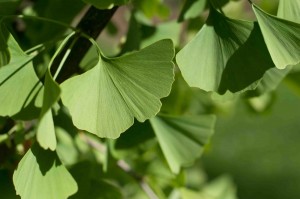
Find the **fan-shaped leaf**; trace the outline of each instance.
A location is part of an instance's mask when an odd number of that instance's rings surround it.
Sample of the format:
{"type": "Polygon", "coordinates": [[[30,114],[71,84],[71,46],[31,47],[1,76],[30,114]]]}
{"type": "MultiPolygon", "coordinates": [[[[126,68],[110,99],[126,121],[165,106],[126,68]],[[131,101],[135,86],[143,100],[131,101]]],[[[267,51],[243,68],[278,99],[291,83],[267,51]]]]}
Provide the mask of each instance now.
{"type": "Polygon", "coordinates": [[[73,178],[67,170],[61,163],[58,157],[55,152],[48,151],[44,150],[35,144],[25,155],[20,162],[16,171],[14,172],[13,179],[17,194],[21,196],[24,199],[41,199],[39,198],[48,199],[65,199],[69,196],[73,194],[77,191],[77,185],[73,178]]]}
{"type": "Polygon", "coordinates": [[[0,55],[1,59],[0,64],[0,102],[1,106],[0,113],[1,116],[12,116],[19,112],[22,108],[26,107],[37,93],[37,87],[39,83],[39,80],[36,75],[31,61],[34,58],[24,53],[12,35],[8,31],[3,24],[1,24],[0,41],[1,46],[0,49],[0,55]]]}
{"type": "MultiPolygon", "coordinates": [[[[277,88],[281,81],[285,78],[287,74],[291,71],[292,67],[287,67],[284,69],[279,69],[275,67],[267,71],[264,75],[262,79],[259,83],[255,91],[259,93],[258,94],[271,91],[277,88]]],[[[290,0],[280,0],[278,10],[277,16],[281,18],[296,22],[300,22],[300,1],[290,0]]]]}
{"type": "Polygon", "coordinates": [[[172,59],[174,55],[174,49],[171,40],[162,40],[137,52],[133,53],[117,58],[110,59],[103,57],[99,54],[100,59],[96,66],[82,75],[76,76],[68,80],[61,85],[62,89],[62,101],[68,107],[74,123],[78,128],[86,130],[101,137],[116,138],[133,124],[134,118],[142,122],[154,116],[160,109],[161,105],[160,98],[167,96],[170,92],[171,86],[174,80],[173,67],[172,59]]]}
{"type": "Polygon", "coordinates": [[[298,0],[280,0],[279,3],[277,16],[281,18],[287,19],[288,20],[293,21],[297,23],[300,23],[300,1],[298,0]]]}
{"type": "Polygon", "coordinates": [[[273,16],[265,12],[258,7],[253,3],[252,7],[255,13],[265,41],[273,61],[278,69],[283,69],[287,66],[291,65],[295,65],[300,62],[300,38],[299,34],[300,30],[300,24],[273,16]]]}
{"type": "Polygon", "coordinates": [[[177,55],[176,59],[184,78],[190,86],[198,87],[206,91],[214,91],[223,94],[228,90],[231,92],[237,92],[248,89],[254,89],[257,82],[263,75],[265,71],[274,66],[263,40],[260,29],[257,24],[251,22],[229,19],[212,8],[206,23],[197,34],[194,39],[187,44],[177,55]]]}
{"type": "Polygon", "coordinates": [[[179,117],[171,116],[159,116],[151,119],[150,121],[162,150],[167,161],[173,173],[179,173],[180,167],[185,166],[191,165],[201,154],[203,150],[205,144],[207,143],[213,132],[213,128],[215,121],[215,117],[210,115],[206,116],[183,116],[179,117]]]}

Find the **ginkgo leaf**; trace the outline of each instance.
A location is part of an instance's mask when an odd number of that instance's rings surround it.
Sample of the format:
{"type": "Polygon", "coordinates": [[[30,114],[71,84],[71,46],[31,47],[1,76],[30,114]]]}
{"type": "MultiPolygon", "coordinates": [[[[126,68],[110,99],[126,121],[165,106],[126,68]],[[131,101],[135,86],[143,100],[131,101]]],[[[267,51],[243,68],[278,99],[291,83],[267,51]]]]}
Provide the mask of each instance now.
{"type": "Polygon", "coordinates": [[[298,23],[300,23],[300,1],[298,0],[280,0],[279,3],[277,15],[279,17],[288,20],[298,23]]]}
{"type": "Polygon", "coordinates": [[[0,48],[0,57],[4,59],[1,61],[0,70],[0,102],[1,106],[0,113],[1,116],[12,116],[16,114],[23,108],[28,105],[35,95],[37,94],[38,90],[36,89],[40,83],[38,78],[35,73],[32,63],[33,56],[30,56],[24,53],[14,38],[3,25],[1,25],[0,40],[1,47],[0,48]]]}
{"type": "Polygon", "coordinates": [[[251,4],[256,16],[263,35],[264,39],[274,63],[277,68],[282,69],[290,65],[295,65],[300,62],[300,38],[299,34],[300,30],[300,24],[273,16],[265,12],[254,4],[251,4]]]}
{"type": "MultiPolygon", "coordinates": [[[[259,92],[257,93],[259,94],[271,91],[276,89],[280,83],[286,76],[291,70],[293,67],[289,66],[291,67],[287,67],[284,69],[273,68],[268,70],[264,75],[262,79],[259,83],[257,87],[255,92],[259,92]]],[[[279,3],[277,16],[281,18],[296,22],[300,22],[300,1],[290,0],[280,0],[279,3]]]]}
{"type": "Polygon", "coordinates": [[[40,119],[37,129],[37,140],[41,146],[45,149],[51,149],[52,151],[56,149],[57,142],[56,140],[54,123],[53,121],[51,107],[56,103],[59,98],[61,90],[60,89],[59,85],[53,80],[49,71],[46,72],[44,87],[44,91],[43,104],[41,112],[40,119]]]}
{"type": "Polygon", "coordinates": [[[95,67],[81,75],[73,77],[61,84],[62,92],[61,97],[64,105],[68,108],[75,126],[99,136],[99,137],[116,138],[133,124],[135,118],[141,122],[154,116],[159,112],[161,105],[160,98],[165,97],[170,93],[171,87],[174,80],[172,57],[174,57],[174,48],[171,40],[162,40],[139,51],[116,58],[106,58],[99,54],[99,61],[95,67]]]}
{"type": "Polygon", "coordinates": [[[34,144],[31,149],[27,152],[20,162],[16,171],[14,172],[13,179],[17,194],[21,196],[22,199],[41,199],[39,198],[48,199],[66,199],[71,195],[77,192],[77,185],[75,181],[65,167],[61,163],[56,153],[48,150],[45,150],[39,147],[38,144],[34,144]]]}
{"type": "Polygon", "coordinates": [[[164,155],[172,171],[173,172],[178,174],[181,166],[189,166],[200,156],[203,151],[204,146],[212,135],[215,121],[215,117],[211,115],[199,116],[161,116],[163,115],[150,119],[150,121],[164,155]]]}
{"type": "Polygon", "coordinates": [[[223,94],[229,91],[233,93],[248,89],[254,89],[258,81],[268,69],[274,66],[266,46],[265,46],[261,32],[257,24],[252,22],[243,21],[230,19],[218,12],[213,8],[211,8],[210,14],[205,24],[193,39],[177,54],[176,59],[180,69],[184,78],[190,86],[197,87],[206,91],[214,91],[223,94]]]}
{"type": "MultiPolygon", "coordinates": [[[[57,143],[55,133],[55,128],[53,120],[52,113],[51,109],[54,104],[58,101],[60,96],[61,90],[59,86],[55,81],[52,76],[50,72],[50,68],[54,61],[57,56],[65,46],[69,40],[76,33],[74,32],[73,32],[67,36],[60,45],[53,56],[49,64],[49,67],[46,72],[43,90],[43,99],[42,108],[40,116],[40,120],[37,129],[37,140],[41,146],[45,149],[55,150],[56,148],[57,143]]],[[[67,53],[64,55],[66,56],[69,54],[67,53]]]]}

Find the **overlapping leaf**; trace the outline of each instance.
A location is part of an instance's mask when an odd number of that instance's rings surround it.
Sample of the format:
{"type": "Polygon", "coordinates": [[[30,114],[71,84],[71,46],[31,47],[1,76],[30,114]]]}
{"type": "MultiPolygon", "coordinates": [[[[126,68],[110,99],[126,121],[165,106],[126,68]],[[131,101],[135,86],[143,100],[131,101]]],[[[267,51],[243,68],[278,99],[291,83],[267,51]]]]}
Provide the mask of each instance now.
{"type": "Polygon", "coordinates": [[[171,40],[163,40],[136,52],[117,58],[108,59],[99,54],[100,59],[95,67],[83,74],[69,79],[62,84],[62,101],[68,108],[71,114],[74,124],[79,128],[88,131],[101,137],[116,138],[133,124],[134,118],[142,122],[154,116],[160,109],[161,105],[160,98],[167,96],[170,92],[171,86],[174,80],[173,67],[172,59],[174,55],[174,48],[171,40]]]}
{"type": "Polygon", "coordinates": [[[41,112],[40,119],[37,130],[37,140],[39,143],[44,149],[48,149],[55,150],[57,142],[56,141],[55,130],[52,115],[51,107],[56,103],[59,98],[61,92],[59,87],[57,83],[53,80],[49,71],[46,72],[44,88],[43,104],[41,112]]]}
{"type": "Polygon", "coordinates": [[[248,89],[254,89],[258,81],[268,69],[273,67],[274,65],[268,52],[267,48],[264,43],[260,29],[256,23],[230,19],[221,14],[212,8],[206,23],[197,34],[194,39],[187,44],[177,55],[176,59],[184,78],[190,86],[197,87],[207,91],[214,91],[223,94],[227,91],[233,92],[237,92],[248,89]]]}
{"type": "MultiPolygon", "coordinates": [[[[262,79],[259,83],[256,89],[260,95],[261,92],[262,93],[271,91],[277,88],[277,87],[284,78],[289,73],[292,68],[291,66],[284,69],[273,68],[267,71],[264,75],[262,79]]],[[[284,19],[299,23],[300,21],[300,1],[290,0],[280,0],[279,3],[278,11],[277,16],[284,19]]]]}
{"type": "Polygon", "coordinates": [[[215,116],[208,115],[206,116],[183,116],[179,117],[171,116],[159,116],[151,119],[150,121],[156,135],[161,148],[168,163],[173,173],[179,173],[180,167],[185,166],[189,166],[200,156],[203,151],[204,146],[212,135],[215,120],[215,116]]]}
{"type": "Polygon", "coordinates": [[[39,83],[39,80],[36,75],[31,61],[34,58],[24,53],[12,35],[8,31],[3,24],[1,24],[0,41],[1,46],[0,49],[0,55],[1,59],[0,64],[0,102],[1,106],[0,113],[1,116],[12,116],[18,113],[22,108],[26,107],[37,93],[38,92],[37,88],[39,83]]]}
{"type": "Polygon", "coordinates": [[[300,30],[300,24],[273,16],[265,12],[254,4],[251,5],[255,13],[265,41],[273,61],[278,69],[283,69],[290,65],[295,65],[300,62],[300,38],[299,34],[300,30]]]}
{"type": "Polygon", "coordinates": [[[75,181],[65,167],[61,163],[58,157],[55,152],[48,151],[44,150],[35,144],[25,155],[20,162],[16,171],[14,172],[13,179],[17,194],[21,196],[24,199],[41,199],[39,198],[48,199],[66,199],[77,191],[77,185],[75,181]]]}
{"type": "MultiPolygon", "coordinates": [[[[41,146],[45,149],[48,149],[55,150],[57,142],[56,140],[54,123],[53,121],[51,108],[58,100],[60,96],[61,90],[59,86],[52,77],[50,71],[50,69],[48,68],[45,75],[45,80],[43,90],[43,103],[41,112],[40,116],[40,120],[37,129],[37,140],[41,146]]],[[[60,45],[49,64],[50,68],[53,63],[54,60],[61,51],[63,48],[74,34],[74,32],[70,34],[69,34],[60,45]]]]}

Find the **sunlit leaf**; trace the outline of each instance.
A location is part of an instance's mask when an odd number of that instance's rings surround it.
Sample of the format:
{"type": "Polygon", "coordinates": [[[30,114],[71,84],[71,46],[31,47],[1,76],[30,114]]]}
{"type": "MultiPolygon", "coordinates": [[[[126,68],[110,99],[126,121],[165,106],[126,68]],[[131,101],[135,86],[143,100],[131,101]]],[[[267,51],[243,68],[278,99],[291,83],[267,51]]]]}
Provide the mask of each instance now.
{"type": "Polygon", "coordinates": [[[176,59],[180,69],[184,78],[190,86],[197,87],[207,91],[213,91],[222,94],[228,91],[233,93],[248,89],[254,89],[258,80],[262,77],[266,70],[274,66],[263,40],[260,29],[256,23],[230,19],[221,14],[212,8],[206,23],[193,39],[178,53],[176,59]]]}
{"type": "Polygon", "coordinates": [[[0,40],[1,47],[0,48],[0,57],[4,59],[2,59],[0,69],[0,102],[1,106],[0,113],[1,116],[12,116],[18,113],[22,108],[26,107],[37,93],[38,92],[37,88],[40,83],[35,73],[32,63],[33,56],[30,56],[24,53],[12,35],[7,30],[4,25],[1,25],[0,40]]]}
{"type": "Polygon", "coordinates": [[[100,59],[95,67],[83,74],[69,79],[62,84],[62,101],[68,108],[72,116],[74,124],[80,129],[86,130],[101,137],[116,138],[133,124],[134,118],[141,122],[152,117],[157,114],[161,106],[160,98],[167,96],[170,92],[171,86],[174,80],[173,67],[172,59],[174,55],[174,48],[171,40],[162,40],[137,52],[126,55],[118,58],[109,59],[99,55],[100,59]]]}
{"type": "Polygon", "coordinates": [[[36,143],[25,155],[20,162],[16,171],[14,172],[13,179],[17,194],[21,196],[24,199],[41,199],[39,198],[48,199],[65,199],[69,196],[73,194],[77,191],[77,185],[73,178],[67,170],[61,163],[56,153],[51,151],[42,149],[36,143]]]}
{"type": "Polygon", "coordinates": [[[278,69],[283,69],[290,65],[295,65],[300,62],[300,38],[299,34],[300,30],[300,24],[273,16],[265,12],[254,4],[253,3],[252,7],[255,13],[265,41],[273,61],[278,69]]]}
{"type": "Polygon", "coordinates": [[[281,18],[282,18],[299,23],[300,23],[300,1],[298,0],[280,0],[279,3],[277,16],[281,18]]]}
{"type": "Polygon", "coordinates": [[[173,173],[179,173],[181,167],[190,165],[200,156],[203,151],[204,146],[212,135],[215,121],[215,117],[210,115],[205,115],[201,116],[159,116],[151,119],[150,121],[156,135],[161,148],[168,163],[173,173]]]}

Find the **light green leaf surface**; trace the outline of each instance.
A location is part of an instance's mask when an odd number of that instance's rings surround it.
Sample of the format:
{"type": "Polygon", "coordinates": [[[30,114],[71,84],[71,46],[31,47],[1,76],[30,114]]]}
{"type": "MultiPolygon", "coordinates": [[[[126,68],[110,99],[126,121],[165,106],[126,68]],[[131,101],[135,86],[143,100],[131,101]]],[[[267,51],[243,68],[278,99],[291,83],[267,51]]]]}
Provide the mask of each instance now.
{"type": "Polygon", "coordinates": [[[300,1],[298,0],[280,0],[279,3],[277,15],[278,17],[282,18],[298,23],[300,23],[300,1]]]}
{"type": "Polygon", "coordinates": [[[43,104],[41,112],[40,119],[37,129],[37,140],[41,146],[45,149],[51,149],[52,151],[56,149],[57,142],[56,140],[54,123],[53,122],[51,107],[56,103],[59,98],[61,90],[60,89],[58,84],[53,80],[49,71],[50,70],[47,70],[45,78],[44,91],[43,104]]]}
{"type": "Polygon", "coordinates": [[[213,133],[213,129],[215,121],[215,117],[211,115],[201,116],[159,116],[151,119],[150,121],[156,135],[161,148],[170,168],[171,168],[172,172],[178,174],[180,170],[180,167],[192,165],[196,158],[198,158],[202,153],[205,145],[213,133]]]}
{"type": "Polygon", "coordinates": [[[84,2],[92,5],[99,9],[104,9],[109,8],[115,5],[122,5],[128,3],[128,0],[81,0],[84,2]]]}
{"type": "MultiPolygon", "coordinates": [[[[49,64],[49,67],[46,72],[45,76],[45,80],[43,90],[43,103],[41,112],[40,116],[40,120],[37,129],[37,140],[41,146],[45,149],[55,150],[56,148],[57,143],[55,133],[55,128],[53,120],[51,108],[59,99],[61,92],[61,90],[59,86],[55,81],[52,76],[50,72],[50,68],[52,65],[55,59],[69,40],[76,33],[72,32],[65,38],[56,51],[56,52],[53,56],[49,64]]],[[[58,67],[56,74],[58,74],[57,72],[62,68],[58,67]]],[[[61,66],[65,62],[61,61],[63,62],[59,65],[61,66]]],[[[64,55],[66,56],[69,54],[67,53],[64,55]]]]}
{"type": "Polygon", "coordinates": [[[39,83],[39,80],[36,75],[31,61],[34,58],[24,53],[12,35],[8,31],[2,23],[1,27],[0,38],[0,56],[2,61],[0,61],[0,102],[1,106],[0,113],[1,116],[12,116],[18,113],[22,108],[26,107],[37,93],[36,89],[39,83]]]}
{"type": "Polygon", "coordinates": [[[56,153],[48,150],[45,150],[39,147],[36,143],[25,155],[20,162],[16,171],[14,172],[13,179],[17,194],[21,196],[24,199],[66,199],[71,195],[77,192],[77,185],[75,181],[65,167],[61,163],[56,153]]]}
{"type": "MultiPolygon", "coordinates": [[[[280,83],[286,76],[291,70],[293,67],[289,66],[284,69],[273,68],[267,71],[264,75],[262,79],[259,83],[256,89],[257,93],[259,94],[272,91],[276,89],[280,83]]],[[[278,11],[277,16],[281,18],[285,19],[299,23],[300,21],[300,1],[290,0],[280,0],[279,3],[278,11]]]]}
{"type": "Polygon", "coordinates": [[[300,24],[273,16],[265,12],[254,4],[253,3],[252,7],[255,13],[265,41],[273,61],[278,69],[283,69],[290,65],[297,65],[300,61],[300,38],[299,34],[300,30],[300,24]]]}
{"type": "Polygon", "coordinates": [[[274,66],[263,39],[260,29],[256,23],[230,19],[221,14],[212,8],[206,23],[193,39],[178,53],[176,59],[180,69],[184,78],[190,86],[197,87],[206,91],[213,91],[223,95],[228,90],[233,93],[249,89],[254,89],[258,81],[268,69],[274,66]]]}
{"type": "Polygon", "coordinates": [[[171,87],[174,80],[172,57],[174,57],[174,48],[171,40],[162,40],[137,52],[132,53],[118,58],[111,59],[103,57],[99,54],[100,59],[95,67],[83,74],[73,77],[66,81],[61,85],[62,91],[62,100],[64,104],[69,110],[75,126],[99,136],[99,137],[116,138],[133,124],[134,118],[141,122],[154,116],[159,112],[161,105],[160,98],[165,97],[170,93],[171,87]]]}

